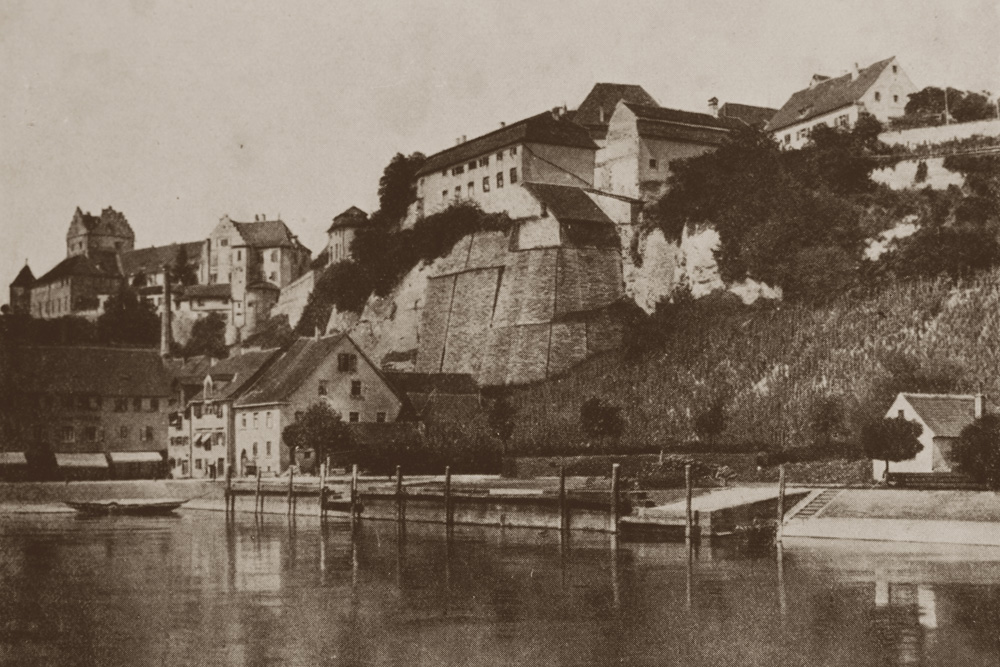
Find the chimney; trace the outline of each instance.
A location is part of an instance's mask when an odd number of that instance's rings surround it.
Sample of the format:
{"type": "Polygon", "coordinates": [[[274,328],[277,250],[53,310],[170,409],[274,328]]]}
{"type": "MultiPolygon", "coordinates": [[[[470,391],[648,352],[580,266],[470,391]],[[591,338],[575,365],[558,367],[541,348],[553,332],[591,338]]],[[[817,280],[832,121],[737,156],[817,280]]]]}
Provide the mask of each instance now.
{"type": "Polygon", "coordinates": [[[980,392],[975,395],[974,400],[974,418],[979,419],[983,417],[984,413],[984,395],[980,392]]]}
{"type": "Polygon", "coordinates": [[[605,111],[603,107],[603,106],[599,108],[599,122],[603,124],[605,121],[605,111]]]}
{"type": "Polygon", "coordinates": [[[858,63],[854,62],[851,74],[851,80],[855,82],[858,78],[860,73],[858,63]]]}
{"type": "Polygon", "coordinates": [[[466,135],[462,135],[461,138],[461,143],[465,143],[467,141],[467,137],[466,135]]]}
{"type": "Polygon", "coordinates": [[[505,121],[500,121],[500,128],[504,128],[506,125],[505,121]]]}
{"type": "Polygon", "coordinates": [[[718,117],[719,109],[719,101],[717,97],[713,97],[708,100],[708,113],[713,116],[718,117]]]}
{"type": "Polygon", "coordinates": [[[161,328],[160,355],[165,358],[170,356],[172,335],[171,323],[172,315],[172,298],[170,266],[163,266],[164,282],[164,295],[163,310],[161,314],[161,328]]]}

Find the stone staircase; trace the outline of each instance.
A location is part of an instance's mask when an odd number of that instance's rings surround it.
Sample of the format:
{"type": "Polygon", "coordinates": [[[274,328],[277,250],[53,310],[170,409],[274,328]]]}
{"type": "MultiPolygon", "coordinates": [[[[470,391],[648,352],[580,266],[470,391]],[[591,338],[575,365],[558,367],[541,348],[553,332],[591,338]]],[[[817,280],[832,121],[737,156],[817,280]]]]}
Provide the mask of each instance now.
{"type": "Polygon", "coordinates": [[[831,502],[843,489],[837,488],[830,488],[816,492],[806,499],[798,508],[794,508],[786,519],[806,520],[813,517],[831,502]]]}

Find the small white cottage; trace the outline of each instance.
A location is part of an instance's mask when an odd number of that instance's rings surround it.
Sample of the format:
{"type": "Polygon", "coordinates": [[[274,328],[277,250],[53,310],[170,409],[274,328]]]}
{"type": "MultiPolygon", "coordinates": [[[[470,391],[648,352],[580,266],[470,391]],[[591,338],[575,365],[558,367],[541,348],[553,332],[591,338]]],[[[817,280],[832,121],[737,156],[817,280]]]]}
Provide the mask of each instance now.
{"type": "MultiPolygon", "coordinates": [[[[890,463],[889,473],[913,473],[952,472],[951,449],[964,428],[983,415],[984,405],[984,395],[930,394],[900,393],[887,412],[886,418],[902,417],[919,424],[924,428],[919,440],[925,446],[913,459],[890,463]]],[[[883,479],[886,463],[880,460],[873,460],[873,479],[879,480],[883,479]]]]}

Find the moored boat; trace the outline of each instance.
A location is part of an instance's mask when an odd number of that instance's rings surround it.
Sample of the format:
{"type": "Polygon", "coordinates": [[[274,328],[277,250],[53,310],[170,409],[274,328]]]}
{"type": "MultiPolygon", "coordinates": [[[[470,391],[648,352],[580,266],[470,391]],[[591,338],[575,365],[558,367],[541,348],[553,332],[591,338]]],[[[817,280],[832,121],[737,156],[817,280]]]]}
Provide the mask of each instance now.
{"type": "Polygon", "coordinates": [[[82,514],[93,515],[162,515],[172,513],[187,501],[182,499],[118,499],[114,500],[88,501],[64,501],[65,504],[82,514]]]}

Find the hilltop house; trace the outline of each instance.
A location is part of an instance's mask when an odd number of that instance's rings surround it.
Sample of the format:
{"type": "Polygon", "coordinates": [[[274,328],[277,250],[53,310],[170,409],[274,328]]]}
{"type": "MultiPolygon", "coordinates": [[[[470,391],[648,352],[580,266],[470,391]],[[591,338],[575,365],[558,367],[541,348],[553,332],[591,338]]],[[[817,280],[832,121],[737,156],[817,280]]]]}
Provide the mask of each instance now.
{"type": "Polygon", "coordinates": [[[224,476],[227,467],[235,464],[235,420],[234,403],[261,375],[280,354],[278,349],[256,351],[244,351],[214,364],[203,377],[201,391],[192,398],[186,406],[190,417],[190,450],[186,459],[191,462],[189,468],[190,476],[195,478],[224,476]]]}
{"type": "Polygon", "coordinates": [[[812,131],[819,126],[852,128],[862,112],[872,115],[881,122],[903,115],[909,95],[918,90],[894,56],[861,69],[855,64],[850,72],[835,78],[815,74],[808,87],[794,93],[770,120],[766,128],[783,148],[798,149],[808,143],[812,131]]]}
{"type": "MultiPolygon", "coordinates": [[[[923,430],[919,439],[924,447],[913,459],[889,464],[889,473],[916,473],[951,472],[953,464],[951,449],[964,428],[983,415],[987,408],[984,395],[961,395],[900,393],[887,412],[886,418],[902,417],[920,425],[923,430]]],[[[873,479],[883,480],[886,466],[885,461],[873,460],[873,479]]]]}
{"type": "Polygon", "coordinates": [[[463,137],[456,146],[429,156],[417,174],[416,200],[407,218],[407,225],[424,216],[443,210],[453,203],[462,200],[473,200],[486,212],[505,212],[519,218],[526,201],[521,185],[526,182],[548,183],[578,187],[591,187],[593,183],[596,145],[585,128],[569,120],[563,107],[524,119],[468,141],[463,137]]]}
{"type": "Polygon", "coordinates": [[[156,350],[88,347],[21,347],[9,360],[12,386],[17,387],[18,406],[13,410],[19,423],[20,438],[3,441],[0,446],[23,453],[28,463],[43,476],[60,478],[155,477],[163,474],[168,445],[168,402],[171,386],[162,361],[156,350]]]}
{"type": "Polygon", "coordinates": [[[351,247],[356,231],[368,224],[368,214],[356,206],[352,206],[335,217],[331,225],[328,229],[327,261],[328,265],[334,263],[351,259],[351,247]]]}
{"type": "MultiPolygon", "coordinates": [[[[283,429],[297,419],[314,402],[325,401],[349,423],[396,421],[404,401],[347,334],[315,338],[300,338],[271,363],[252,387],[235,400],[235,456],[237,469],[241,475],[253,474],[259,468],[266,474],[279,474],[288,468],[290,461],[289,452],[282,439],[283,429]]],[[[304,467],[313,467],[316,463],[313,452],[301,452],[297,462],[304,467]]]]}

